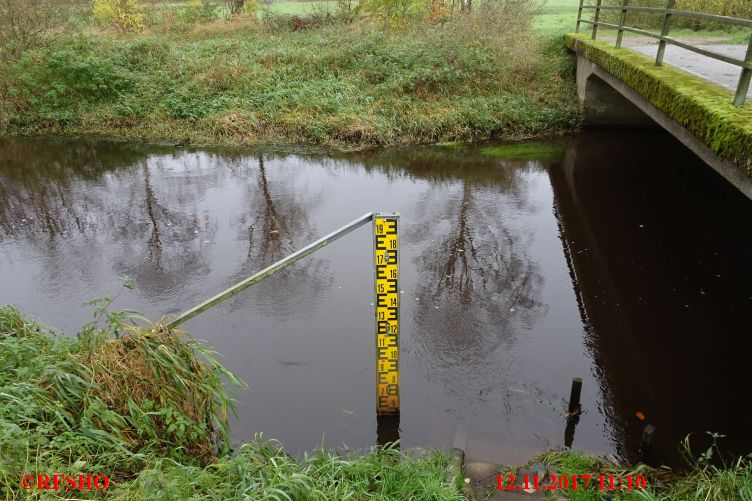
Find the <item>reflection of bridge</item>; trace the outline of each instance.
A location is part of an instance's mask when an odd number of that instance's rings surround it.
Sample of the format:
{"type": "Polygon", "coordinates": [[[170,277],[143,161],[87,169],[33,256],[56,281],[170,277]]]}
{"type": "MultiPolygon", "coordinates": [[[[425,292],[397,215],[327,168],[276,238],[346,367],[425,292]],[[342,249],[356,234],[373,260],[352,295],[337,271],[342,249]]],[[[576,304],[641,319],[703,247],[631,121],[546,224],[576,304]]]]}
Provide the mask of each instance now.
{"type": "MultiPolygon", "coordinates": [[[[583,23],[592,25],[592,34],[585,35],[578,33],[565,35],[565,44],[577,55],[577,88],[582,104],[584,124],[590,126],[663,127],[747,196],[752,199],[752,104],[745,103],[752,77],[752,37],[745,52],[743,47],[738,57],[719,53],[706,47],[695,46],[668,36],[672,16],[687,16],[751,28],[752,21],[708,14],[690,13],[673,9],[673,1],[669,0],[667,9],[632,7],[625,1],[623,7],[605,7],[599,0],[596,6],[584,6],[581,2],[577,28],[583,23]],[[668,48],[707,57],[710,65],[730,65],[741,68],[734,94],[722,86],[679,69],[662,65],[668,48]],[[624,31],[635,33],[658,40],[657,57],[653,59],[628,49],[621,49],[624,31]],[[630,27],[626,23],[627,15],[632,12],[662,14],[663,26],[660,34],[630,27]],[[599,26],[618,30],[615,46],[596,39],[599,26]],[[599,21],[601,10],[622,15],[618,24],[599,21]],[[592,22],[582,19],[582,8],[594,8],[595,12],[592,22]]],[[[669,51],[669,61],[676,56],[669,51]]]]}
{"type": "Polygon", "coordinates": [[[616,450],[631,462],[639,461],[639,442],[644,423],[634,415],[639,409],[656,428],[653,461],[658,464],[681,465],[682,461],[678,446],[688,433],[693,432],[693,444],[700,448],[705,430],[725,433],[729,438],[722,444],[735,454],[744,454],[752,448],[752,437],[745,430],[746,416],[740,416],[733,406],[734,387],[726,382],[745,377],[752,340],[739,336],[749,308],[739,304],[748,302],[749,252],[752,247],[752,235],[743,229],[748,226],[749,201],[723,186],[724,182],[705,168],[692,154],[660,133],[625,132],[617,142],[612,134],[595,131],[573,136],[560,167],[550,170],[561,237],[586,332],[586,344],[594,362],[604,411],[616,450]],[[666,168],[654,169],[663,160],[666,168]],[[680,184],[682,189],[665,189],[680,184]]]}

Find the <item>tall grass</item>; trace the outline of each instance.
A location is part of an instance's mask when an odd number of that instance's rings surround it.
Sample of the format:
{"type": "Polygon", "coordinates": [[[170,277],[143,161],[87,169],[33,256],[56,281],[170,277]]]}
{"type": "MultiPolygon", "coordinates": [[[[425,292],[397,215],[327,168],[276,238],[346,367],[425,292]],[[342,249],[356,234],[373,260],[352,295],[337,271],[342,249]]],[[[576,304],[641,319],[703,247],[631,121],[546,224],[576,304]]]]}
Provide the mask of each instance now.
{"type": "Polygon", "coordinates": [[[280,444],[257,437],[253,442],[243,445],[236,456],[224,459],[204,468],[180,465],[171,460],[160,460],[149,469],[143,471],[136,480],[120,489],[127,499],[242,499],[297,500],[408,500],[445,501],[462,499],[454,487],[444,481],[448,460],[445,455],[435,452],[417,460],[391,447],[383,448],[377,447],[364,456],[341,456],[323,448],[318,449],[299,463],[285,453],[280,444]]]}
{"type": "Polygon", "coordinates": [[[0,488],[9,489],[18,485],[23,474],[52,471],[56,473],[81,472],[103,473],[118,479],[131,478],[154,457],[165,457],[188,464],[203,466],[230,449],[226,414],[234,408],[222,380],[239,381],[218,363],[213,354],[184,333],[157,325],[141,327],[123,325],[117,336],[110,330],[98,329],[91,325],[75,338],[55,335],[23,317],[14,307],[0,307],[0,483],[0,488]]]}

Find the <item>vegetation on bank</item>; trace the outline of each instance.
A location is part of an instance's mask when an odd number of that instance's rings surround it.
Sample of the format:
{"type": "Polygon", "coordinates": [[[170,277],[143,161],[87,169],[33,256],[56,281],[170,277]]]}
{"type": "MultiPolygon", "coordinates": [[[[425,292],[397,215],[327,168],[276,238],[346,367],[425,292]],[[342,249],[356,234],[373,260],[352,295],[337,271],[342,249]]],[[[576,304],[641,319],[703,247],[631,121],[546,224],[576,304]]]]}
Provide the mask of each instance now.
{"type": "Polygon", "coordinates": [[[306,18],[273,16],[260,23],[247,16],[190,22],[184,17],[157,16],[134,34],[92,24],[63,32],[53,41],[15,52],[3,51],[0,79],[0,129],[11,134],[72,133],[197,144],[303,143],[349,149],[388,145],[496,138],[515,139],[562,133],[578,126],[578,116],[571,61],[560,41],[541,39],[530,27],[535,10],[532,1],[490,0],[463,15],[413,0],[393,6],[366,2],[357,14],[317,15],[306,18]]]}
{"type": "MultiPolygon", "coordinates": [[[[233,411],[232,395],[225,384],[244,385],[218,362],[214,353],[183,332],[147,322],[136,314],[106,313],[112,298],[95,301],[95,319],[74,337],[63,336],[23,316],[11,305],[0,309],[0,500],[44,496],[50,492],[22,489],[24,475],[106,475],[111,481],[106,491],[75,491],[75,498],[150,499],[242,499],[311,500],[355,499],[392,500],[458,500],[474,494],[460,492],[451,477],[450,457],[439,452],[404,453],[391,446],[374,448],[365,455],[341,454],[322,447],[298,460],[285,452],[280,443],[257,434],[254,440],[231,451],[226,413],[233,411]]],[[[586,490],[558,490],[556,494],[579,500],[618,499],[714,500],[752,499],[752,461],[749,456],[718,467],[712,463],[715,446],[696,458],[690,473],[675,475],[665,468],[655,469],[642,465],[632,468],[617,466],[601,458],[574,452],[547,452],[529,462],[545,464],[556,475],[646,476],[647,488],[641,491],[619,492],[599,490],[597,480],[586,490]]],[[[71,496],[63,487],[56,494],[71,496]]]]}
{"type": "MultiPolygon", "coordinates": [[[[111,480],[105,495],[114,499],[304,499],[308,500],[355,499],[395,500],[399,499],[458,500],[457,490],[445,479],[449,459],[436,451],[414,458],[391,447],[377,448],[364,456],[344,455],[322,448],[296,462],[278,443],[259,437],[231,452],[226,416],[234,409],[225,382],[242,384],[216,360],[215,354],[183,332],[140,320],[140,328],[127,321],[138,316],[104,312],[110,298],[95,303],[97,318],[74,337],[62,336],[27,318],[11,306],[0,307],[0,500],[49,495],[43,491],[23,490],[21,483],[25,475],[105,475],[111,480]]],[[[56,493],[65,497],[85,498],[101,496],[97,491],[67,491],[63,488],[56,493]]]]}

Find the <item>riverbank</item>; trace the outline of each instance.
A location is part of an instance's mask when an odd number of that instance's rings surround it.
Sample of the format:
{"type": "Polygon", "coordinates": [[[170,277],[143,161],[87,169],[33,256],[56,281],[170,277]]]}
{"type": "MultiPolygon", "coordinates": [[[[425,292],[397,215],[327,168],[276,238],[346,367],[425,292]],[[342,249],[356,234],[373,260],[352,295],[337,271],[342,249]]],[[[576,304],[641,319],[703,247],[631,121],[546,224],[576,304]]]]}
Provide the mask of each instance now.
{"type": "Polygon", "coordinates": [[[480,15],[445,23],[420,22],[389,31],[368,21],[336,22],[311,21],[302,29],[288,19],[261,24],[240,18],[172,28],[155,26],[143,34],[122,34],[90,28],[63,37],[46,46],[25,51],[19,59],[5,57],[4,70],[0,76],[0,129],[4,135],[79,134],[195,145],[304,144],[347,150],[408,144],[482,140],[488,138],[517,139],[560,134],[578,127],[578,115],[572,63],[558,37],[542,38],[530,28],[530,17],[514,18],[515,13],[503,13],[486,20],[480,15]]]}
{"type": "Polygon", "coordinates": [[[0,467],[0,499],[14,499],[45,494],[39,484],[55,485],[53,475],[60,475],[61,495],[84,498],[139,499],[185,499],[196,497],[215,499],[414,499],[459,500],[457,488],[446,478],[448,455],[429,451],[421,455],[402,453],[394,447],[376,448],[364,455],[342,454],[322,448],[298,461],[283,450],[281,444],[257,434],[254,440],[230,451],[227,418],[234,409],[228,384],[244,386],[214,358],[213,354],[187,334],[155,325],[141,328],[123,326],[123,313],[105,314],[110,298],[96,302],[97,319],[74,337],[56,335],[48,328],[26,318],[14,307],[0,307],[0,467]],[[84,479],[100,476],[94,489],[66,489],[69,477],[75,485],[82,474],[84,479]]]}
{"type": "MultiPolygon", "coordinates": [[[[375,448],[363,455],[320,448],[300,461],[287,454],[281,445],[260,435],[231,452],[226,417],[233,410],[232,393],[225,383],[244,386],[214,358],[213,354],[185,333],[153,325],[141,328],[124,326],[124,313],[105,313],[110,297],[96,302],[95,320],[74,337],[55,335],[52,330],[28,319],[13,307],[0,307],[0,429],[0,498],[9,499],[44,493],[37,488],[41,482],[54,486],[54,474],[63,479],[98,478],[98,487],[75,490],[75,498],[146,499],[186,499],[194,497],[217,499],[328,499],[433,500],[490,499],[499,496],[497,474],[507,483],[509,475],[540,474],[544,485],[559,484],[558,478],[578,477],[580,488],[561,488],[546,494],[573,499],[631,499],[638,495],[643,499],[747,499],[752,493],[752,465],[747,458],[719,467],[711,465],[712,451],[702,454],[688,473],[674,476],[669,470],[619,465],[602,458],[569,451],[549,451],[518,467],[465,463],[462,477],[457,477],[457,458],[437,451],[401,452],[396,447],[375,448]],[[611,476],[618,486],[631,478],[635,489],[609,489],[611,476]],[[593,477],[588,487],[583,489],[584,474],[593,477]]],[[[60,492],[71,494],[61,479],[60,492]]]]}

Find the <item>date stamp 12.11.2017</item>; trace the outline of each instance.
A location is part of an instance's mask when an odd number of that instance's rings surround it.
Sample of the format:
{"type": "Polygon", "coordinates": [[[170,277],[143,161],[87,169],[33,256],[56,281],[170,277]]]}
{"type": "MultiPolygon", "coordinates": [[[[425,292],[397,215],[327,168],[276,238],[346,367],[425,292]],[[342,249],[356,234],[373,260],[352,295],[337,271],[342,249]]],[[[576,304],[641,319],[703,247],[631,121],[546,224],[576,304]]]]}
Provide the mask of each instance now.
{"type": "Polygon", "coordinates": [[[496,490],[519,491],[530,493],[537,491],[554,491],[558,490],[573,491],[582,490],[617,491],[638,491],[647,488],[647,478],[643,475],[628,475],[624,476],[583,474],[577,475],[560,475],[550,474],[542,478],[537,475],[525,475],[519,476],[508,474],[496,476],[497,483],[496,490]]]}

